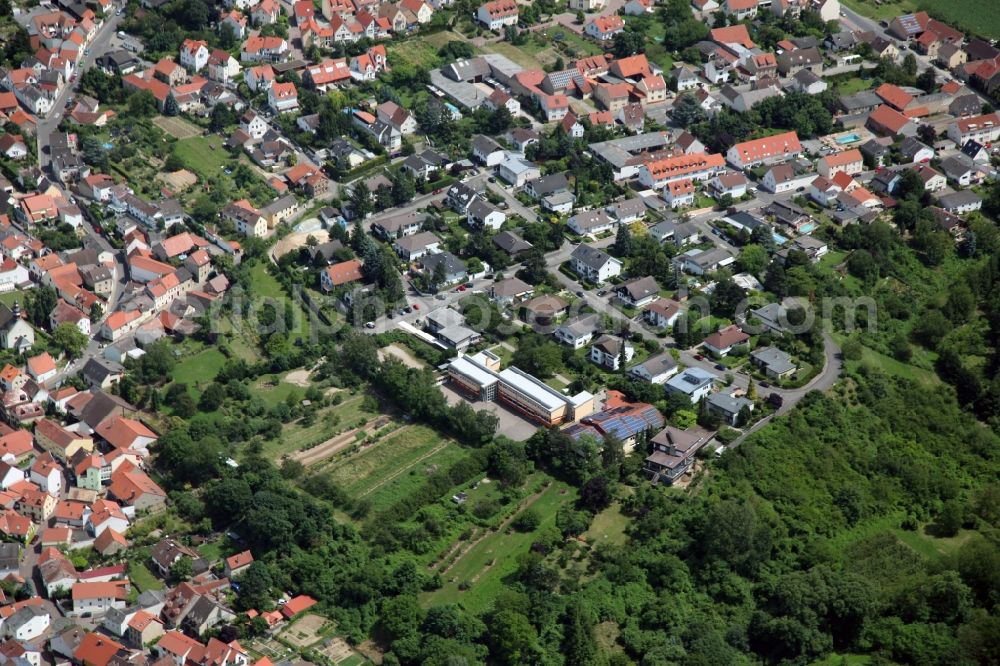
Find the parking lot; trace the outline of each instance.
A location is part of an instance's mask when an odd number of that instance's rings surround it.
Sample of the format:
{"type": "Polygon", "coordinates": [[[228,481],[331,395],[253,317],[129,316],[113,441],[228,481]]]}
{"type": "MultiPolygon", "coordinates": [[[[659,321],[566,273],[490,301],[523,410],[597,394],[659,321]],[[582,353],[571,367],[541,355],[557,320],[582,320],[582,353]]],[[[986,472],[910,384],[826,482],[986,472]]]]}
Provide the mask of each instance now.
{"type": "Polygon", "coordinates": [[[454,390],[446,383],[440,387],[450,406],[464,401],[477,411],[482,409],[492,412],[498,416],[499,422],[497,432],[515,441],[526,441],[537,429],[539,425],[524,418],[496,402],[471,401],[454,390]]]}

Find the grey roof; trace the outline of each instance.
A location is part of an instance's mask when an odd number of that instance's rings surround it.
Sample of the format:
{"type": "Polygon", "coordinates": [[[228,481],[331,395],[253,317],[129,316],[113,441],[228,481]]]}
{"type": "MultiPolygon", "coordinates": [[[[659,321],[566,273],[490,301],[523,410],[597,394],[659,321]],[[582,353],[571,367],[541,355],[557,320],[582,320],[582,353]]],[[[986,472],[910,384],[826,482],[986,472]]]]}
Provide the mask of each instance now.
{"type": "Polygon", "coordinates": [[[612,221],[608,214],[602,208],[597,210],[583,211],[578,212],[570,218],[575,224],[579,228],[585,233],[592,229],[609,225],[612,221]]]}
{"type": "Polygon", "coordinates": [[[569,186],[568,178],[565,173],[555,173],[532,180],[527,183],[525,187],[530,187],[537,196],[543,197],[547,195],[568,190],[569,186]]]}
{"type": "Polygon", "coordinates": [[[912,160],[918,152],[925,149],[932,150],[931,148],[914,137],[907,137],[900,143],[899,148],[900,153],[905,157],[912,160]]]}
{"type": "Polygon", "coordinates": [[[109,377],[123,372],[123,368],[116,363],[98,358],[99,357],[93,357],[87,361],[83,368],[82,373],[85,379],[92,384],[101,384],[109,377]]]}
{"type": "Polygon", "coordinates": [[[508,298],[531,291],[533,287],[525,282],[515,277],[511,277],[494,283],[492,287],[493,296],[501,298],[508,298]]]}
{"type": "Polygon", "coordinates": [[[586,314],[575,317],[564,322],[559,328],[567,330],[575,337],[581,337],[585,335],[590,334],[600,329],[600,317],[595,314],[586,314]]]}
{"type": "Polygon", "coordinates": [[[297,206],[298,202],[295,196],[290,194],[277,199],[264,207],[260,210],[264,216],[270,215],[283,210],[287,208],[297,206]]]}
{"type": "Polygon", "coordinates": [[[647,206],[641,197],[636,197],[611,204],[607,209],[610,214],[616,218],[620,219],[635,216],[641,216],[645,214],[647,210],[647,206]]]}
{"type": "Polygon", "coordinates": [[[877,108],[881,103],[881,99],[873,91],[862,91],[857,93],[849,95],[842,95],[838,100],[840,104],[848,113],[869,108],[877,108]]]}
{"type": "Polygon", "coordinates": [[[940,196],[938,200],[941,207],[945,209],[951,209],[981,203],[982,199],[974,192],[970,190],[964,190],[940,196]]]}
{"type": "Polygon", "coordinates": [[[659,286],[654,278],[650,276],[637,278],[624,283],[616,288],[617,291],[626,293],[632,300],[638,301],[651,295],[659,293],[659,286]]]}
{"type": "Polygon", "coordinates": [[[642,368],[651,376],[656,376],[672,370],[677,367],[676,361],[670,353],[665,353],[649,358],[643,362],[630,367],[630,371],[638,368],[642,368]]]}
{"type": "Polygon", "coordinates": [[[695,254],[687,254],[683,255],[687,260],[703,268],[708,268],[721,262],[727,259],[731,259],[733,256],[729,251],[723,248],[716,247],[706,251],[699,252],[695,254]]]}
{"type": "Polygon", "coordinates": [[[821,81],[822,79],[810,70],[806,69],[802,69],[795,74],[792,78],[799,82],[802,86],[808,86],[821,81]]]}
{"type": "Polygon", "coordinates": [[[797,367],[792,360],[791,356],[785,352],[772,346],[758,349],[751,353],[751,357],[771,370],[779,375],[789,371],[793,370],[797,367]]]}
{"type": "Polygon", "coordinates": [[[455,81],[470,81],[474,79],[489,76],[491,72],[490,65],[485,58],[479,57],[470,59],[458,61],[441,68],[442,73],[449,78],[455,81]]]}
{"type": "Polygon", "coordinates": [[[499,143],[490,137],[480,134],[473,136],[471,143],[474,152],[477,152],[483,154],[489,154],[493,152],[503,150],[499,143]]]}
{"type": "Polygon", "coordinates": [[[485,219],[489,215],[499,210],[495,205],[477,197],[470,203],[468,211],[474,220],[481,221],[485,219]]]}
{"type": "Polygon", "coordinates": [[[449,252],[442,252],[442,253],[426,256],[420,260],[425,270],[433,272],[437,265],[442,265],[446,276],[462,275],[467,273],[467,267],[459,258],[449,252]]]}
{"type": "Polygon", "coordinates": [[[572,258],[579,261],[593,270],[598,270],[613,258],[602,250],[587,245],[581,244],[574,249],[571,255],[572,258]]]}
{"type": "Polygon", "coordinates": [[[947,177],[956,179],[975,168],[975,163],[965,154],[959,153],[959,154],[948,157],[941,161],[940,169],[947,177]]]}
{"type": "Polygon", "coordinates": [[[525,240],[515,233],[511,231],[503,231],[493,236],[492,240],[500,249],[510,254],[517,254],[531,249],[533,245],[525,240]]]}
{"type": "Polygon", "coordinates": [[[423,249],[430,245],[441,242],[441,239],[434,233],[427,231],[423,231],[400,238],[393,241],[393,245],[397,246],[408,253],[412,253],[413,251],[423,249]]]}
{"type": "Polygon", "coordinates": [[[752,401],[742,397],[734,397],[722,392],[719,392],[709,395],[707,399],[708,404],[720,409],[728,414],[738,414],[741,409],[746,406],[752,409],[753,405],[752,401]]]}

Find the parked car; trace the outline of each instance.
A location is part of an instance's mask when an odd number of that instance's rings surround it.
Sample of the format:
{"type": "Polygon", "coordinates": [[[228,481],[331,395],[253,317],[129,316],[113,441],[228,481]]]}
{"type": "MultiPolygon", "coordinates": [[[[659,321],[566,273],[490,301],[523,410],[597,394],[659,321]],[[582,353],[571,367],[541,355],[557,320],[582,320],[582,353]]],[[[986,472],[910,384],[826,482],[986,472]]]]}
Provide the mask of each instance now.
{"type": "Polygon", "coordinates": [[[582,298],[583,296],[584,298],[585,294],[582,290],[578,290],[576,293],[577,296],[582,298]]]}
{"type": "Polygon", "coordinates": [[[761,381],[759,384],[760,387],[765,388],[769,388],[770,386],[770,384],[769,383],[765,381],[761,381]]]}
{"type": "Polygon", "coordinates": [[[724,371],[728,368],[724,365],[720,363],[714,366],[716,370],[724,371]]]}
{"type": "Polygon", "coordinates": [[[700,361],[703,360],[704,360],[704,356],[700,354],[695,354],[694,357],[695,359],[700,361]]]}
{"type": "Polygon", "coordinates": [[[369,329],[374,329],[376,324],[372,321],[370,321],[365,323],[365,327],[369,329]]]}

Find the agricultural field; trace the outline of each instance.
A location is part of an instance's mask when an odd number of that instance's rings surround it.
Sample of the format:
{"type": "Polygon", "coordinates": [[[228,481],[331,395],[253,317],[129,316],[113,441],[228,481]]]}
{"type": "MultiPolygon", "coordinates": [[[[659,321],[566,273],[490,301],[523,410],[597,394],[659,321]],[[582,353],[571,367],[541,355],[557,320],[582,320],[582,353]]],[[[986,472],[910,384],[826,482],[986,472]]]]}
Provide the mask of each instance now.
{"type": "Polygon", "coordinates": [[[457,544],[459,557],[437,569],[445,584],[439,589],[424,595],[422,601],[430,606],[459,602],[468,611],[479,612],[486,609],[501,589],[504,581],[518,566],[518,557],[529,549],[537,534],[555,525],[555,518],[560,506],[574,502],[576,498],[576,490],[561,482],[552,481],[547,486],[525,498],[516,511],[503,521],[497,530],[479,530],[473,534],[469,542],[457,544]],[[529,506],[542,518],[537,528],[530,532],[517,532],[509,527],[510,521],[529,506]]]}
{"type": "Polygon", "coordinates": [[[996,39],[1000,38],[1000,14],[994,11],[984,11],[986,4],[981,0],[902,0],[877,3],[873,0],[844,0],[844,4],[849,8],[863,15],[879,20],[890,20],[898,15],[922,10],[962,30],[971,32],[987,38],[996,39]]]}
{"type": "Polygon", "coordinates": [[[446,467],[466,454],[454,441],[445,438],[424,426],[413,425],[404,427],[377,440],[360,451],[334,463],[327,468],[332,481],[354,499],[363,499],[370,502],[373,510],[378,511],[389,507],[398,499],[418,488],[428,474],[436,469],[446,467]]]}
{"type": "Polygon", "coordinates": [[[344,392],[342,402],[320,409],[311,423],[303,424],[301,420],[285,425],[281,440],[268,441],[265,445],[265,451],[268,456],[276,459],[283,455],[313,450],[317,446],[345,431],[367,422],[378,414],[366,403],[363,394],[350,395],[344,392]],[[293,443],[294,448],[289,448],[288,443],[293,443]]]}
{"type": "Polygon", "coordinates": [[[158,127],[172,136],[178,139],[188,139],[202,134],[202,130],[197,126],[180,117],[157,116],[153,119],[153,123],[158,127]]]}

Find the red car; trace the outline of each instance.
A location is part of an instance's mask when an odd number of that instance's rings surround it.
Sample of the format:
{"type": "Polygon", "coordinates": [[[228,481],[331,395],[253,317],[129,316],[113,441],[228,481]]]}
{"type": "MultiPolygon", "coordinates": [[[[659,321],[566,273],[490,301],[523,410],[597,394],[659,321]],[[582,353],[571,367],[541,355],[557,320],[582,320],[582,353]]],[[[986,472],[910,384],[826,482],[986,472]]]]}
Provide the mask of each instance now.
{"type": "Polygon", "coordinates": [[[694,357],[695,359],[700,361],[705,359],[704,358],[703,355],[697,354],[695,354],[694,357]]]}
{"type": "Polygon", "coordinates": [[[419,310],[419,305],[418,303],[414,303],[412,306],[414,310],[419,310]]]}

